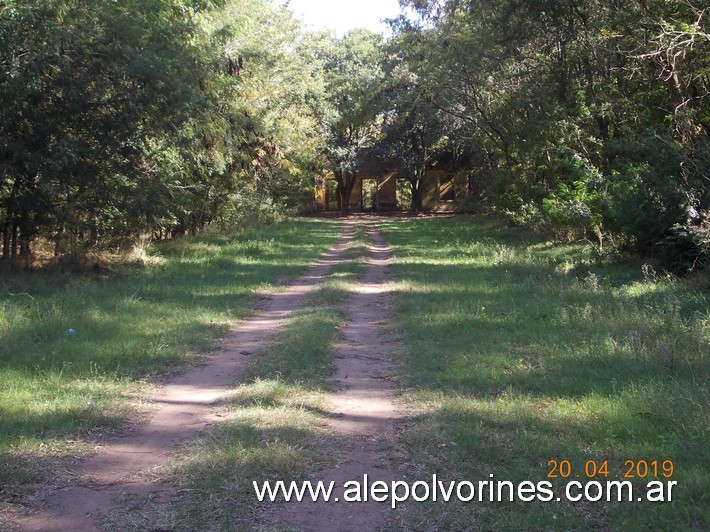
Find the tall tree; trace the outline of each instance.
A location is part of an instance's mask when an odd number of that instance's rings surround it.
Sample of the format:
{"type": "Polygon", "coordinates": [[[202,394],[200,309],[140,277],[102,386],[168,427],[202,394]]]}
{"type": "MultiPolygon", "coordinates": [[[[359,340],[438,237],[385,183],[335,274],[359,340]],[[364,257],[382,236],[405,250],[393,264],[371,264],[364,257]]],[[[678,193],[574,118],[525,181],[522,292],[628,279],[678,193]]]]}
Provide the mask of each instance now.
{"type": "Polygon", "coordinates": [[[317,53],[321,58],[325,75],[326,104],[322,118],[326,133],[325,156],[328,167],[335,175],[340,206],[342,213],[349,212],[350,197],[356,181],[356,173],[366,149],[372,146],[380,134],[383,116],[381,115],[383,92],[383,44],[381,36],[365,30],[356,30],[339,39],[331,39],[317,53]]]}
{"type": "Polygon", "coordinates": [[[671,255],[690,248],[699,257],[707,237],[710,161],[707,136],[710,88],[707,75],[710,40],[705,29],[707,10],[694,0],[676,1],[565,0],[525,2],[514,0],[414,0],[403,2],[416,10],[424,22],[399,20],[398,33],[420,56],[410,64],[428,87],[423,96],[443,111],[469,124],[459,140],[492,161],[490,195],[497,207],[520,221],[555,228],[566,234],[583,235],[590,230],[648,254],[672,248],[671,255]]]}
{"type": "Polygon", "coordinates": [[[108,233],[119,236],[135,231],[140,224],[136,210],[137,192],[146,139],[181,122],[184,101],[190,101],[197,79],[190,41],[196,30],[177,2],[153,0],[147,2],[52,1],[11,3],[2,10],[0,59],[4,74],[0,81],[0,95],[8,113],[0,126],[3,182],[11,183],[2,199],[4,246],[5,255],[29,254],[31,240],[42,230],[54,231],[58,239],[67,232],[73,245],[80,240],[91,245],[108,233]]]}
{"type": "Polygon", "coordinates": [[[426,93],[426,83],[408,67],[412,54],[417,55],[410,47],[406,53],[399,50],[402,42],[394,41],[390,46],[389,59],[386,63],[385,105],[386,113],[383,135],[379,140],[377,150],[409,184],[411,189],[411,212],[419,212],[423,210],[422,197],[426,170],[435,165],[444,158],[451,158],[454,148],[450,138],[460,133],[456,131],[461,122],[451,115],[443,112],[426,93]]]}
{"type": "Polygon", "coordinates": [[[29,262],[32,241],[38,237],[54,240],[57,254],[67,249],[75,257],[92,246],[118,245],[148,230],[161,237],[193,231],[236,210],[290,208],[308,203],[308,172],[316,167],[323,136],[310,100],[310,93],[322,98],[322,77],[311,70],[298,26],[286,9],[276,9],[266,0],[128,0],[120,2],[52,0],[7,1],[0,3],[0,97],[5,112],[0,127],[0,235],[4,258],[29,262]]]}

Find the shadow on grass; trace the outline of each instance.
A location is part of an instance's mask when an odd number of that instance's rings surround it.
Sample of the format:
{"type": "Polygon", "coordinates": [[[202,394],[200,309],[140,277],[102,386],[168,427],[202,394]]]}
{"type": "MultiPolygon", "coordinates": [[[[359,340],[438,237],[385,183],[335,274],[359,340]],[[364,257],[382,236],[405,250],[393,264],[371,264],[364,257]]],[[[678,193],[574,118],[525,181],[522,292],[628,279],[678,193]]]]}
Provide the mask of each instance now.
{"type": "Polygon", "coordinates": [[[253,407],[240,409],[239,418],[222,424],[201,441],[186,448],[187,458],[175,467],[166,479],[181,487],[167,505],[143,498],[131,502],[130,510],[114,512],[103,526],[137,530],[253,530],[260,510],[253,482],[261,488],[265,480],[301,481],[310,479],[310,472],[332,466],[342,459],[340,450],[347,447],[347,441],[323,431],[316,416],[293,405],[274,408],[253,407]]]}
{"type": "Polygon", "coordinates": [[[130,267],[107,280],[61,274],[19,274],[0,278],[0,447],[49,438],[73,437],[83,428],[112,426],[122,422],[126,414],[122,393],[144,378],[172,371],[180,364],[196,360],[198,353],[210,348],[227,330],[226,324],[250,314],[256,294],[276,290],[276,285],[296,277],[335,241],[341,227],[338,223],[310,220],[293,220],[281,225],[238,232],[229,236],[209,235],[156,245],[145,268],[130,267]]]}
{"type": "Polygon", "coordinates": [[[442,521],[431,513],[420,513],[406,521],[453,529],[475,521],[477,527],[510,530],[522,527],[547,529],[622,528],[627,524],[643,528],[701,528],[708,522],[707,505],[702,504],[710,483],[707,471],[708,405],[708,306],[706,296],[680,283],[652,283],[621,265],[597,263],[581,246],[552,246],[477,218],[389,222],[383,225],[396,259],[391,271],[396,278],[401,317],[396,321],[407,343],[406,398],[427,412],[409,424],[404,436],[411,445],[408,457],[424,470],[478,480],[489,475],[536,481],[546,479],[548,459],[568,459],[581,468],[588,459],[608,458],[618,473],[625,460],[675,460],[677,481],[684,486],[672,505],[597,504],[580,507],[564,503],[546,506],[463,507],[442,521]]]}
{"type": "Polygon", "coordinates": [[[337,386],[328,380],[334,370],[330,345],[344,319],[343,312],[333,305],[349,295],[342,283],[341,273],[356,274],[359,267],[337,266],[330,281],[308,297],[309,305],[297,311],[283,330],[274,335],[263,349],[252,355],[233,392],[219,403],[231,419],[212,428],[206,435],[186,445],[180,462],[165,478],[178,486],[178,497],[168,507],[146,500],[132,501],[132,506],[141,510],[111,515],[109,526],[142,530],[168,529],[173,530],[238,530],[255,528],[255,516],[259,511],[253,481],[260,487],[267,480],[297,481],[309,479],[312,472],[332,466],[342,461],[351,441],[324,429],[330,414],[327,409],[328,393],[337,386]]]}

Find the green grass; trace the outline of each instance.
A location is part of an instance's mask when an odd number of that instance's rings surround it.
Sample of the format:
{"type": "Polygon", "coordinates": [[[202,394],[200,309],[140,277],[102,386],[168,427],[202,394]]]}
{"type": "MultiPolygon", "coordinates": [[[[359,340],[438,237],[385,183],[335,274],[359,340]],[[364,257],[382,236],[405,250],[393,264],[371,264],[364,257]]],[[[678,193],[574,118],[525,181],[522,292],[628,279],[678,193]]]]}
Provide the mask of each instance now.
{"type": "MultiPolygon", "coordinates": [[[[401,505],[397,521],[414,530],[477,530],[708,529],[710,471],[708,397],[710,318],[706,289],[689,283],[644,278],[640,267],[598,262],[585,246],[556,246],[477,217],[384,221],[383,228],[393,248],[398,312],[391,325],[403,342],[402,399],[414,414],[404,425],[398,453],[413,469],[410,480],[446,479],[453,480],[547,480],[548,459],[570,460],[574,474],[582,473],[586,460],[608,461],[611,477],[623,472],[626,459],[674,460],[676,486],[673,503],[472,502],[464,504],[412,503],[401,505]]],[[[214,343],[229,322],[247,315],[256,295],[273,291],[273,280],[293,277],[334,240],[338,225],[326,222],[292,221],[285,225],[236,235],[185,240],[154,248],[145,267],[122,271],[109,280],[37,275],[4,278],[0,314],[0,499],[11,500],[23,485],[47,480],[55,456],[74,453],[95,428],[104,431],[120,426],[130,410],[122,394],[140,387],[148,377],[172,371],[214,343]],[[63,334],[71,326],[77,335],[63,334]]],[[[325,429],[327,393],[333,390],[331,344],[344,318],[337,305],[348,295],[361,272],[367,236],[361,228],[347,253],[350,261],[336,267],[329,278],[262,353],[256,354],[224,407],[225,422],[186,446],[174,466],[157,477],[178,487],[168,506],[162,501],[133,500],[105,523],[108,528],[198,530],[249,529],[253,524],[252,480],[307,478],[310,471],[333,464],[345,442],[325,429]]]]}
{"type": "Polygon", "coordinates": [[[345,317],[338,305],[348,297],[364,268],[369,238],[361,227],[343,255],[345,261],[336,265],[321,286],[308,296],[305,306],[295,313],[285,329],[276,334],[262,351],[252,355],[235,388],[223,405],[224,422],[212,428],[205,434],[184,446],[174,464],[155,478],[173,486],[177,495],[166,505],[151,499],[137,498],[130,500],[129,509],[115,512],[104,523],[105,529],[156,530],[241,530],[254,529],[255,496],[252,483],[268,480],[306,480],[310,472],[334,465],[346,447],[344,439],[327,429],[329,393],[340,385],[330,380],[335,368],[331,346],[345,317]]]}
{"type": "Polygon", "coordinates": [[[0,486],[0,501],[13,501],[28,485],[46,481],[52,473],[46,469],[54,457],[72,455],[84,448],[86,441],[120,427],[135,408],[125,397],[126,392],[140,393],[154,376],[176,371],[182,364],[194,362],[223,336],[229,324],[250,314],[257,296],[279,290],[277,284],[297,276],[337,239],[339,223],[311,220],[292,220],[283,224],[221,235],[188,238],[151,247],[142,265],[121,267],[109,277],[32,273],[0,277],[0,486]],[[66,334],[71,327],[77,334],[66,334]]]}
{"type": "Polygon", "coordinates": [[[490,220],[467,217],[386,222],[383,227],[395,254],[392,272],[396,280],[399,317],[394,324],[406,345],[403,398],[415,414],[403,433],[406,460],[415,465],[417,479],[427,480],[434,473],[449,480],[484,480],[537,481],[547,480],[548,459],[570,460],[574,474],[582,473],[586,460],[608,460],[611,477],[624,472],[625,460],[674,460],[677,485],[672,503],[650,503],[492,502],[457,504],[408,504],[401,519],[414,529],[576,530],[599,529],[708,529],[710,454],[708,450],[708,354],[710,346],[710,315],[706,294],[687,283],[644,279],[640,268],[597,262],[584,246],[557,246],[500,227],[490,220]]]}
{"type": "Polygon", "coordinates": [[[357,226],[354,233],[353,238],[343,253],[343,261],[335,265],[331,271],[329,276],[318,288],[315,292],[308,296],[308,303],[312,305],[333,305],[341,302],[350,295],[358,283],[358,279],[362,273],[368,258],[370,239],[364,227],[357,226]]]}
{"type": "Polygon", "coordinates": [[[114,513],[104,522],[105,529],[200,531],[250,529],[253,522],[253,507],[256,499],[251,481],[287,479],[306,480],[308,471],[330,465],[337,455],[338,439],[324,429],[324,414],[327,403],[327,391],[332,387],[324,380],[330,373],[331,361],[329,345],[343,319],[342,313],[332,306],[306,307],[296,315],[288,328],[278,334],[267,349],[252,356],[252,363],[240,380],[240,384],[223,403],[223,414],[225,421],[187,444],[169,469],[152,480],[172,483],[177,495],[172,497],[169,507],[144,498],[135,498],[127,508],[114,513]]]}

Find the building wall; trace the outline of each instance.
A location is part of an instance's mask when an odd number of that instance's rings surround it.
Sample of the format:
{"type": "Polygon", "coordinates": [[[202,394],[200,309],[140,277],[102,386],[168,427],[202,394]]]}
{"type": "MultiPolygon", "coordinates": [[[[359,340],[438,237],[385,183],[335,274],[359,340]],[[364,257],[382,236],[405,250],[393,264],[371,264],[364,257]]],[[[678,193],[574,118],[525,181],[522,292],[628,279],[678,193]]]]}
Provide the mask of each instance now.
{"type": "Polygon", "coordinates": [[[439,180],[444,174],[444,172],[438,171],[430,171],[425,172],[423,182],[421,186],[422,188],[422,205],[424,209],[428,211],[435,210],[439,203],[439,180]]]}
{"type": "MultiPolygon", "coordinates": [[[[423,182],[421,186],[423,208],[427,211],[455,211],[459,202],[467,196],[469,170],[464,170],[453,173],[439,170],[430,170],[425,173],[423,182]]],[[[370,173],[358,177],[350,197],[349,205],[352,212],[359,212],[371,207],[363,205],[363,180],[372,179],[377,181],[377,194],[376,203],[377,211],[391,211],[397,209],[397,179],[404,179],[391,172],[379,174],[370,173]]],[[[333,181],[334,177],[330,174],[325,176],[323,184],[316,187],[316,207],[320,212],[332,208],[335,203],[331,197],[334,193],[334,187],[327,186],[328,181],[333,181]]],[[[399,207],[405,209],[409,206],[403,205],[399,207]]]]}
{"type": "Polygon", "coordinates": [[[315,203],[316,211],[327,211],[327,206],[326,189],[325,182],[321,182],[316,185],[315,199],[315,203]]]}
{"type": "Polygon", "coordinates": [[[396,186],[395,175],[393,172],[378,179],[377,202],[377,211],[391,211],[397,209],[396,186]]]}

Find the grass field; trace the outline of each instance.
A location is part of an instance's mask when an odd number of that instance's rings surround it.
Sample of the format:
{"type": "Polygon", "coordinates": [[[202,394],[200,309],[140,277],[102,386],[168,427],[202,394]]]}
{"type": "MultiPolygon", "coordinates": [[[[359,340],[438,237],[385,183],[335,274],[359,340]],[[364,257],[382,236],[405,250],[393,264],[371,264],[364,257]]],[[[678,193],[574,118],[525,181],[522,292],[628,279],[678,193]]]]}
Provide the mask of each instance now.
{"type": "MultiPolygon", "coordinates": [[[[655,278],[648,268],[601,262],[585,245],[558,246],[480,217],[384,220],[380,225],[394,251],[392,273],[397,305],[390,326],[401,342],[400,399],[410,412],[393,457],[412,468],[407,480],[464,480],[551,481],[561,501],[531,502],[406,503],[392,521],[410,530],[638,530],[707,529],[710,480],[708,369],[710,314],[706,283],[655,278]],[[586,480],[592,466],[596,481],[619,480],[628,471],[631,460],[638,496],[648,480],[677,481],[672,502],[574,502],[566,500],[561,487],[569,480],[586,480]],[[552,472],[551,460],[569,462],[569,479],[564,465],[552,472]]],[[[303,219],[256,231],[183,240],[151,248],[144,265],[120,268],[109,277],[30,274],[3,278],[0,299],[0,501],[11,502],[31,486],[50,480],[55,457],[76,454],[106,433],[118,429],[132,412],[125,393],[140,395],[154,378],[195,360],[224,334],[226,325],[251,313],[257,295],[276,291],[275,283],[297,275],[336,239],[339,223],[303,219]]],[[[345,254],[352,261],[338,265],[287,326],[250,363],[230,397],[221,405],[225,421],[186,445],[172,466],[151,474],[178,487],[170,505],[150,500],[131,500],[105,523],[109,529],[231,530],[252,528],[255,509],[251,482],[272,479],[305,479],[314,471],[337,462],[344,442],[325,428],[327,394],[335,388],[331,345],[345,317],[338,306],[351,292],[362,270],[368,237],[361,228],[345,254]]]]}
{"type": "Polygon", "coordinates": [[[228,325],[252,312],[257,296],[278,290],[277,284],[297,276],[337,239],[339,223],[313,220],[294,220],[280,225],[237,232],[228,236],[201,236],[153,246],[142,264],[124,265],[108,276],[36,273],[0,276],[0,487],[0,501],[12,502],[28,487],[51,479],[56,457],[73,455],[90,446],[92,441],[120,427],[132,410],[125,393],[142,394],[153,377],[174,371],[181,364],[194,362],[224,334],[228,325]]]}
{"type": "Polygon", "coordinates": [[[385,222],[383,229],[395,252],[393,274],[396,279],[400,316],[394,322],[407,348],[403,379],[404,400],[415,414],[404,430],[404,460],[414,465],[417,479],[471,480],[552,481],[561,502],[471,502],[463,504],[419,503],[407,505],[402,520],[414,529],[463,530],[586,529],[639,530],[708,529],[710,458],[708,447],[708,354],[710,350],[710,317],[707,294],[688,283],[643,278],[640,267],[600,264],[584,246],[556,246],[497,226],[494,222],[470,217],[385,222]],[[551,460],[570,462],[570,480],[585,480],[586,473],[600,469],[594,480],[604,482],[625,475],[633,459],[636,487],[654,479],[677,481],[672,502],[588,503],[567,501],[560,491],[568,471],[566,466],[556,469],[557,479],[547,479],[551,460]],[[663,461],[673,461],[673,477],[664,478],[663,461]],[[636,468],[642,459],[649,463],[651,472],[636,468]],[[654,475],[652,461],[658,461],[658,475],[654,475]],[[609,476],[600,473],[606,460],[609,476]]]}

